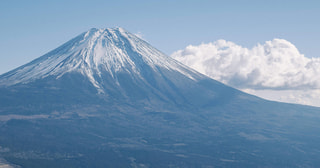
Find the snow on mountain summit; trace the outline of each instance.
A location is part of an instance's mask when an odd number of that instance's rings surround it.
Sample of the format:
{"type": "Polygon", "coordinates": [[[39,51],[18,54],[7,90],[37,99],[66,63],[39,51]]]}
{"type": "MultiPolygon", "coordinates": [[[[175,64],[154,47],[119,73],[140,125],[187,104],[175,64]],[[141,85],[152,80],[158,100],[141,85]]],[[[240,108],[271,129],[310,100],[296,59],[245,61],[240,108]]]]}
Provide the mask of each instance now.
{"type": "Polygon", "coordinates": [[[117,82],[116,72],[125,72],[137,77],[141,77],[141,72],[144,71],[145,66],[149,67],[154,71],[158,71],[158,67],[164,68],[173,71],[177,71],[192,79],[196,78],[199,74],[195,72],[162,53],[141,39],[121,28],[113,28],[99,29],[93,28],[88,31],[83,33],[54,50],[35,60],[14,70],[0,76],[0,85],[8,86],[20,83],[28,83],[32,81],[50,76],[54,76],[58,78],[69,72],[78,72],[87,77],[96,88],[101,88],[101,84],[97,78],[101,78],[102,73],[108,72],[115,80],[117,82]]]}

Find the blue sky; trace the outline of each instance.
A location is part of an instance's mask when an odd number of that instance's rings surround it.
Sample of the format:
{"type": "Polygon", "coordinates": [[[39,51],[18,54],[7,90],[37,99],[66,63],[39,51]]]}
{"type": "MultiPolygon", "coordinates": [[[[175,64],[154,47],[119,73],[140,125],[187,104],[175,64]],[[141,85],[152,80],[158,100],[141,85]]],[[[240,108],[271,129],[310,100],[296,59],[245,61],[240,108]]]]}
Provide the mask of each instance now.
{"type": "Polygon", "coordinates": [[[176,50],[182,49],[191,44],[197,45],[222,39],[232,41],[242,46],[250,48],[257,44],[276,38],[283,38],[293,43],[300,51],[308,57],[320,57],[318,52],[320,35],[320,1],[315,0],[311,1],[283,0],[256,1],[226,0],[222,1],[208,0],[196,0],[192,1],[184,0],[163,0],[159,1],[149,0],[119,0],[115,1],[89,0],[85,1],[77,0],[34,1],[16,0],[1,0],[0,5],[0,74],[4,73],[30,61],[48,52],[81,33],[93,27],[99,28],[112,27],[122,27],[133,33],[141,33],[147,41],[160,50],[169,55],[176,50]]]}

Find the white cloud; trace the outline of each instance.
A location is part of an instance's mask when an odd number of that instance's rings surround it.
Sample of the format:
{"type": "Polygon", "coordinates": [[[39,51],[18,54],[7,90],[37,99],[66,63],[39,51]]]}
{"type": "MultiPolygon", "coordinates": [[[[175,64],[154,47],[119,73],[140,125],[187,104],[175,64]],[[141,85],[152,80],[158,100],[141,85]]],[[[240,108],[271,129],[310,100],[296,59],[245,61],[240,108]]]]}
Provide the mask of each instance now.
{"type": "MultiPolygon", "coordinates": [[[[293,44],[283,39],[275,39],[271,41],[266,41],[264,45],[259,44],[251,49],[245,48],[232,42],[221,40],[211,43],[196,46],[188,45],[185,49],[174,52],[171,56],[181,62],[217,80],[242,90],[250,89],[256,91],[250,93],[262,96],[267,94],[261,90],[274,90],[274,96],[267,96],[270,97],[282,97],[276,94],[282,94],[283,96],[282,101],[294,103],[301,103],[310,94],[314,94],[313,90],[320,89],[320,58],[308,58],[301,54],[293,44]],[[293,95],[289,96],[288,92],[292,93],[293,95]],[[302,92],[292,92],[297,90],[302,92]],[[302,101],[297,101],[298,97],[302,101]]],[[[304,102],[304,104],[315,105],[315,103],[308,102],[304,102]]],[[[320,97],[320,93],[316,91],[318,97],[320,97]]],[[[273,100],[279,100],[279,98],[273,98],[273,100]]]]}
{"type": "Polygon", "coordinates": [[[320,89],[302,90],[269,90],[271,89],[264,90],[244,89],[242,89],[242,91],[270,100],[292,103],[309,105],[318,106],[320,107],[320,89]]]}

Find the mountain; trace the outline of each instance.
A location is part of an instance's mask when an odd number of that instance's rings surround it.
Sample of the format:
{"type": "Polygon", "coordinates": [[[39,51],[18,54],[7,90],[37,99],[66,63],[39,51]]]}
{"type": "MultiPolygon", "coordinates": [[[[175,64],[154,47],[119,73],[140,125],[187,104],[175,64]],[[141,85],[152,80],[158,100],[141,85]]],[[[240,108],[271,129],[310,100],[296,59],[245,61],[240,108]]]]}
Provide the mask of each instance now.
{"type": "Polygon", "coordinates": [[[105,29],[92,29],[76,37],[54,50],[31,62],[0,76],[0,163],[14,167],[184,167],[319,167],[320,148],[318,144],[320,138],[317,134],[320,130],[320,109],[315,107],[287,104],[269,101],[244,93],[207,77],[170,58],[134,35],[121,28],[105,29]]]}
{"type": "MultiPolygon", "coordinates": [[[[168,104],[186,106],[186,103],[200,105],[206,103],[201,100],[220,98],[219,94],[223,94],[220,89],[213,90],[208,92],[202,83],[214,83],[215,87],[228,88],[220,83],[208,79],[204,76],[170,58],[151,46],[147,43],[121,28],[115,29],[92,29],[87,32],[80,35],[54,50],[43,56],[21,67],[0,76],[0,86],[12,88],[31,86],[37,89],[37,92],[41,92],[39,99],[45,94],[49,97],[55,96],[47,93],[62,91],[80,95],[75,96],[65,95],[62,97],[69,100],[58,103],[74,101],[79,97],[86,95],[95,99],[98,95],[113,105],[115,101],[121,101],[137,103],[136,101],[146,105],[150,104],[153,107],[164,102],[168,104]],[[199,91],[204,91],[201,94],[193,93],[195,88],[199,91]],[[198,96],[202,98],[194,99],[194,96],[198,96]]],[[[56,98],[51,103],[55,104],[57,99],[61,98],[61,94],[55,94],[56,98]]],[[[82,98],[76,101],[84,101],[82,98]]],[[[14,95],[13,99],[18,98],[14,95]]],[[[33,103],[37,104],[38,100],[33,103]]],[[[238,92],[230,88],[234,92],[238,92]]],[[[26,101],[24,97],[22,101],[26,101]]]]}

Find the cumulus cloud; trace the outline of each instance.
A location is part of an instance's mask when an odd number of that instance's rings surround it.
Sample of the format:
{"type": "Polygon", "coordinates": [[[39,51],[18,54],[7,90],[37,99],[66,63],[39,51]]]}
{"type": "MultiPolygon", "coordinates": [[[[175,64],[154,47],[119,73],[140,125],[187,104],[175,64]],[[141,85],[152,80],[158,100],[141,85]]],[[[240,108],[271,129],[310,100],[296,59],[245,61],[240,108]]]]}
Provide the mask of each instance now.
{"type": "Polygon", "coordinates": [[[286,40],[280,39],[273,39],[275,40],[265,42],[265,44],[261,45],[259,44],[251,49],[245,48],[232,42],[223,40],[219,40],[213,43],[206,44],[202,44],[198,46],[188,46],[184,49],[173,53],[172,57],[185,64],[215,79],[239,88],[249,88],[265,89],[276,88],[283,89],[306,88],[320,88],[320,58],[308,58],[301,54],[295,46],[286,40]]]}
{"type": "Polygon", "coordinates": [[[242,90],[248,89],[259,90],[307,90],[320,89],[320,58],[308,58],[301,54],[293,44],[283,39],[274,39],[271,41],[266,41],[263,45],[259,44],[250,49],[241,46],[229,41],[223,40],[219,40],[212,43],[203,44],[196,46],[189,45],[185,49],[174,52],[171,56],[181,62],[212,78],[242,90]]]}

